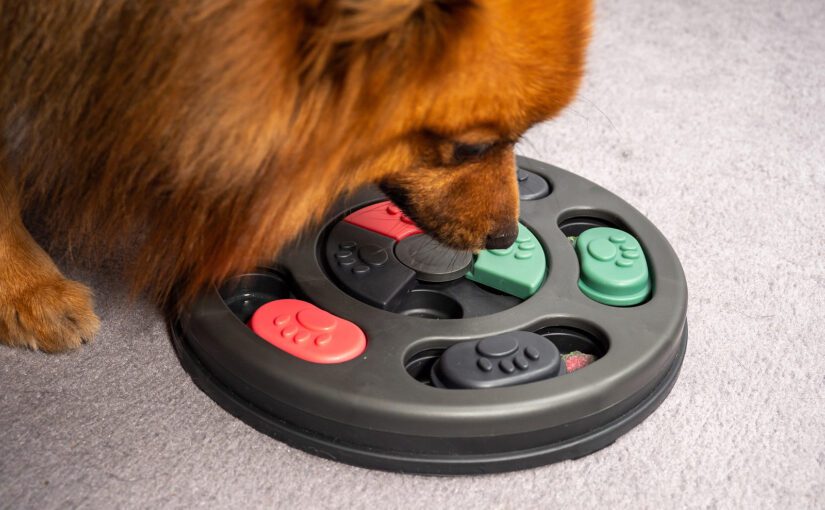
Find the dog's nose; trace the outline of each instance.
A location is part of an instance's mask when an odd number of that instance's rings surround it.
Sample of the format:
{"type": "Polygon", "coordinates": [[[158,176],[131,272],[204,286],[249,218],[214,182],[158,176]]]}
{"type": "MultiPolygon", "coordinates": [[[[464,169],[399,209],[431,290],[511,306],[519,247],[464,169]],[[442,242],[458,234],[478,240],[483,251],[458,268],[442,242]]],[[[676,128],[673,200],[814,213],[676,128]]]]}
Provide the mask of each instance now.
{"type": "Polygon", "coordinates": [[[516,225],[502,230],[497,230],[490,233],[486,236],[485,249],[502,249],[507,248],[514,243],[518,235],[518,230],[516,225]]]}

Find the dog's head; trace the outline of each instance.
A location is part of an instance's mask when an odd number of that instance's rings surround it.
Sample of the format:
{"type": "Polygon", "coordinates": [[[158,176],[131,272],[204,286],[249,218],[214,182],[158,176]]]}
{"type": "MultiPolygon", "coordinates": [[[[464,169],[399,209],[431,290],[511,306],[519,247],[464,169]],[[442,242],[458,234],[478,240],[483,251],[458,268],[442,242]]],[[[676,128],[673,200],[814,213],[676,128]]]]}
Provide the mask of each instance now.
{"type": "Polygon", "coordinates": [[[374,182],[422,228],[447,245],[461,249],[499,248],[509,246],[517,236],[518,194],[513,146],[526,129],[551,117],[571,101],[582,75],[583,57],[589,31],[590,7],[588,0],[343,0],[327,2],[315,0],[318,27],[305,62],[310,62],[307,73],[326,77],[339,102],[350,108],[333,120],[346,134],[336,140],[349,148],[346,164],[342,165],[352,183],[374,182]]]}
{"type": "Polygon", "coordinates": [[[86,2],[75,0],[73,9],[56,12],[43,2],[29,2],[33,14],[2,34],[14,50],[6,53],[0,110],[12,175],[26,183],[26,207],[42,204],[52,229],[73,232],[73,240],[98,254],[140,238],[134,265],[135,289],[149,289],[162,302],[182,280],[177,297],[182,304],[202,287],[270,259],[307,224],[320,218],[334,197],[368,183],[378,184],[424,229],[448,245],[471,250],[508,244],[515,236],[518,205],[512,145],[527,128],[557,113],[572,97],[579,81],[588,31],[590,0],[305,0],[86,2]],[[77,40],[89,42],[77,52],[77,40]]]}

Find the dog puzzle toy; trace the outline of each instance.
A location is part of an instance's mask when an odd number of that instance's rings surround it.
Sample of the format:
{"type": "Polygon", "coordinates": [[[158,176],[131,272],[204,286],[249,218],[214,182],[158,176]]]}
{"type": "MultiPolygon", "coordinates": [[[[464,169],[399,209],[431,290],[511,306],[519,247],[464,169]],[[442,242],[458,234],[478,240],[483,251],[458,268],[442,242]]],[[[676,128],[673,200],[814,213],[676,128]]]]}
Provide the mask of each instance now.
{"type": "Polygon", "coordinates": [[[510,247],[473,254],[447,248],[428,235],[375,188],[365,188],[334,205],[326,219],[264,268],[234,277],[204,294],[172,321],[173,343],[181,362],[196,384],[221,406],[260,431],[311,453],[364,467],[407,472],[448,474],[483,473],[522,469],[585,455],[608,445],[655,410],[675,383],[687,345],[687,287],[679,259],[661,233],[632,206],[592,182],[553,166],[522,157],[517,159],[521,217],[517,239],[510,247]]]}

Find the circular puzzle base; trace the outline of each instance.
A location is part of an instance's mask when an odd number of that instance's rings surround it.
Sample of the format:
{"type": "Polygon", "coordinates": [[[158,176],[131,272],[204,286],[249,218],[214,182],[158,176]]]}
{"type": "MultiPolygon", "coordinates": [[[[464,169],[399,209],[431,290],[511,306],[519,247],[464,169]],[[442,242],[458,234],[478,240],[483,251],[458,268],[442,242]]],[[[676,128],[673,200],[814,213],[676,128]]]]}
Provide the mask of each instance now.
{"type": "Polygon", "coordinates": [[[376,189],[366,189],[335,206],[323,225],[290,247],[268,267],[235,277],[203,294],[171,324],[174,346],[185,370],[202,390],[227,411],[257,429],[295,447],[334,460],[376,469],[429,474],[471,474],[516,470],[583,456],[610,444],[653,412],[669,393],[678,375],[687,344],[687,286],[679,260],[661,233],[631,205],[593,183],[561,169],[534,160],[518,158],[518,179],[522,203],[518,236],[513,246],[472,254],[456,252],[437,244],[376,189]]]}

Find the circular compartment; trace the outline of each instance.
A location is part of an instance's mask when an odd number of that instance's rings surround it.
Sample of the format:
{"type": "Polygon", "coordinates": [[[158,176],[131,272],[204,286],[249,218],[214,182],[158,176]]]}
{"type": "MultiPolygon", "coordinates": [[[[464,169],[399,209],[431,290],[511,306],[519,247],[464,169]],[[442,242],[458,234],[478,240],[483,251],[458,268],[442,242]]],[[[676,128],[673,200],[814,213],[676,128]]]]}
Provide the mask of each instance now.
{"type": "Polygon", "coordinates": [[[421,383],[432,386],[431,374],[432,368],[444,351],[446,349],[440,348],[432,348],[414,354],[405,364],[405,368],[408,374],[421,383]]]}
{"type": "Polygon", "coordinates": [[[284,278],[275,273],[267,272],[257,272],[241,275],[227,280],[219,289],[220,296],[232,312],[244,323],[250,319],[256,310],[264,304],[275,300],[289,298],[292,294],[284,278]]]}
{"type": "Polygon", "coordinates": [[[572,237],[577,236],[586,230],[597,227],[606,227],[617,228],[623,230],[627,230],[627,228],[619,225],[615,222],[601,217],[593,216],[591,214],[598,214],[593,211],[589,211],[584,215],[575,215],[561,221],[558,225],[566,237],[572,237]]]}
{"type": "Polygon", "coordinates": [[[539,329],[535,332],[541,335],[553,342],[562,354],[568,354],[572,352],[577,351],[595,356],[597,359],[605,356],[608,350],[608,342],[602,337],[598,337],[577,328],[562,326],[552,326],[539,329]]]}
{"type": "MultiPolygon", "coordinates": [[[[374,245],[390,252],[383,239],[356,239],[356,246],[349,246],[349,231],[327,251],[326,238],[346,211],[354,211],[383,199],[378,189],[364,189],[334,206],[325,226],[286,249],[279,258],[287,278],[263,272],[245,276],[205,293],[172,322],[174,349],[197,385],[225,409],[261,431],[317,455],[365,467],[396,471],[437,474],[486,473],[522,469],[582,456],[607,446],[648,416],[666,396],[676,380],[687,345],[687,286],[679,260],[665,238],[644,216],[620,198],[581,177],[537,161],[519,157],[518,165],[553,183],[554,199],[522,202],[522,222],[529,226],[554,268],[529,300],[491,294],[465,278],[445,283],[414,282],[381,310],[336,283],[328,265],[340,251],[374,245]],[[524,330],[538,332],[565,352],[573,349],[602,357],[579,373],[512,386],[457,391],[434,388],[426,384],[429,371],[443,349],[467,340],[524,330]],[[655,281],[655,297],[642,306],[619,308],[597,305],[575,288],[575,256],[559,228],[575,235],[592,226],[615,226],[632,234],[642,245],[655,281]],[[294,293],[326,311],[360,326],[368,340],[363,354],[341,364],[317,364],[298,359],[263,340],[242,323],[263,300],[284,298],[294,293]],[[420,320],[419,315],[449,317],[454,320],[420,320]]],[[[384,258],[366,257],[378,273],[384,258]]],[[[378,283],[371,290],[384,291],[378,283]]]]}
{"type": "Polygon", "coordinates": [[[415,291],[429,291],[441,294],[455,301],[461,308],[461,318],[482,317],[509,309],[523,302],[520,298],[511,295],[482,285],[465,278],[461,278],[452,282],[442,283],[435,283],[419,282],[415,291]]]}
{"type": "Polygon", "coordinates": [[[408,316],[432,319],[460,319],[463,315],[463,311],[461,305],[454,299],[442,293],[430,290],[418,289],[410,292],[398,307],[395,312],[408,316]]]}

